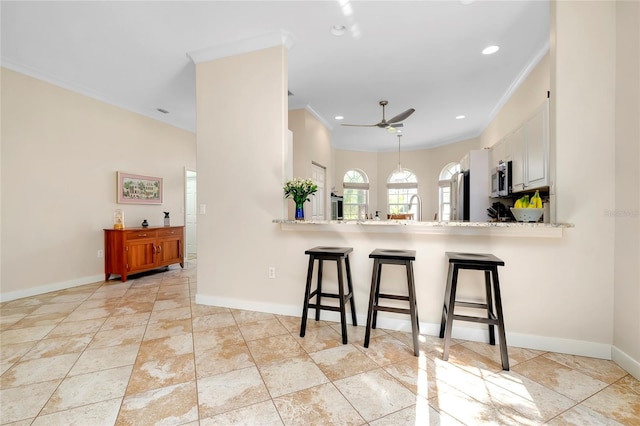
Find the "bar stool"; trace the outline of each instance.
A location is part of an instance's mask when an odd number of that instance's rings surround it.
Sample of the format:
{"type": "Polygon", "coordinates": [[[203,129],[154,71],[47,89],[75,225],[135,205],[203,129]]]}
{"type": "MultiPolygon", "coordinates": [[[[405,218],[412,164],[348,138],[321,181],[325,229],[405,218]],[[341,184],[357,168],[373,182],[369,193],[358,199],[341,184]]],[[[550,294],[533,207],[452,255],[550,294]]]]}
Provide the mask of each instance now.
{"type": "Polygon", "coordinates": [[[453,320],[457,320],[488,324],[490,345],[495,345],[495,338],[494,327],[497,326],[500,340],[500,347],[502,366],[503,370],[509,370],[509,364],[499,283],[498,272],[498,266],[504,266],[505,262],[491,254],[485,254],[446,252],[449,264],[440,332],[439,337],[444,339],[443,360],[448,360],[453,320]],[[485,303],[466,302],[456,300],[456,294],[458,282],[458,272],[461,269],[484,271],[486,299],[485,303]],[[486,309],[486,317],[458,315],[454,312],[456,306],[479,309],[486,309]],[[495,300],[495,313],[492,295],[492,286],[495,300]]]}
{"type": "Polygon", "coordinates": [[[347,302],[350,302],[352,321],[353,325],[357,326],[356,314],[353,295],[353,291],[349,258],[348,254],[354,250],[350,247],[323,247],[321,246],[306,250],[305,254],[309,255],[309,260],[300,334],[300,338],[305,336],[308,308],[316,309],[315,320],[320,321],[320,310],[327,310],[340,312],[340,316],[342,331],[342,340],[343,344],[347,343],[346,313],[345,308],[347,302]],[[338,294],[322,292],[322,281],[323,261],[336,261],[338,278],[338,294]],[[317,285],[315,290],[311,293],[311,285],[314,266],[316,259],[318,262],[317,285]],[[324,305],[320,303],[322,297],[336,298],[339,299],[339,306],[324,305]],[[343,258],[345,265],[348,291],[346,295],[344,291],[343,269],[342,264],[343,258]],[[315,303],[308,303],[315,296],[316,298],[315,303]]]}
{"type": "Polygon", "coordinates": [[[414,348],[414,355],[419,357],[419,345],[418,341],[419,331],[419,326],[413,269],[413,264],[416,254],[415,250],[399,250],[377,249],[370,253],[369,258],[374,258],[370,295],[366,329],[364,347],[368,349],[369,344],[371,328],[376,329],[377,311],[384,311],[398,313],[409,314],[411,318],[411,322],[414,348]],[[407,274],[408,296],[380,293],[380,286],[382,266],[384,264],[405,265],[407,274]],[[379,298],[408,301],[409,303],[409,308],[402,308],[379,305],[379,298]]]}

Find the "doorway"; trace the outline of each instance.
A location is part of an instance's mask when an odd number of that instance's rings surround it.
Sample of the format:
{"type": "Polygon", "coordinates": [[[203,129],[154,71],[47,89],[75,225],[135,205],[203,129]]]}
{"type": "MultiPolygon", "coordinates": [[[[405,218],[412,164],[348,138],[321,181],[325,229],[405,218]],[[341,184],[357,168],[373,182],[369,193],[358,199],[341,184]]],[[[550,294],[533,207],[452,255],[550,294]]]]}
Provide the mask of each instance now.
{"type": "Polygon", "coordinates": [[[186,169],[185,174],[185,235],[186,257],[186,261],[195,261],[197,257],[197,188],[196,181],[197,175],[196,171],[186,169]]]}
{"type": "Polygon", "coordinates": [[[318,190],[314,197],[311,198],[312,206],[312,220],[325,220],[325,191],[326,169],[325,167],[312,161],[311,169],[312,175],[312,180],[318,185],[318,190]]]}

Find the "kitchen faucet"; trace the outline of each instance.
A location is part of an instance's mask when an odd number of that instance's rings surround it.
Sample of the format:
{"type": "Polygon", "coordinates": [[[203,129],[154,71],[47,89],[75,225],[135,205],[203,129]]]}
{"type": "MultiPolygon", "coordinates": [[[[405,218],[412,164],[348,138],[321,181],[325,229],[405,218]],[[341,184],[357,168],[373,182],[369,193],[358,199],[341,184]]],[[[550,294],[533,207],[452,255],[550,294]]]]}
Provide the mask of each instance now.
{"type": "Polygon", "coordinates": [[[415,194],[411,196],[408,206],[409,210],[410,210],[413,204],[414,197],[415,198],[416,198],[418,203],[417,204],[417,221],[421,221],[422,211],[422,202],[420,196],[417,194],[415,194]]]}

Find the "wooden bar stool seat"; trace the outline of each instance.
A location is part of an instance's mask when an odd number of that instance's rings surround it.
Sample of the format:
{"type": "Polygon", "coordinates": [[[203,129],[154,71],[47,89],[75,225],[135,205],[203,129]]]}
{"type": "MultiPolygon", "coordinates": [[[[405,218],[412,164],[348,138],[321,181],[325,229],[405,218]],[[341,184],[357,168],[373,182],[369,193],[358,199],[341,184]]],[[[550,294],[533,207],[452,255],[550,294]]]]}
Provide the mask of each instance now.
{"type": "Polygon", "coordinates": [[[300,333],[300,338],[305,336],[307,317],[309,308],[315,309],[315,320],[320,321],[320,310],[336,311],[340,313],[340,317],[342,332],[342,340],[343,344],[347,343],[346,303],[350,303],[352,322],[353,326],[357,326],[357,322],[353,294],[353,290],[349,258],[349,254],[354,250],[350,247],[327,247],[319,246],[305,251],[305,254],[309,255],[308,269],[300,333]],[[337,266],[338,288],[338,293],[330,293],[323,291],[322,286],[323,261],[335,261],[337,266]],[[311,288],[314,266],[316,260],[318,261],[317,284],[316,289],[311,292],[311,288]],[[337,298],[339,301],[339,306],[329,305],[322,304],[322,297],[337,298]],[[346,271],[346,278],[347,290],[345,293],[342,262],[346,271]],[[315,303],[310,303],[310,299],[315,298],[315,303]]]}
{"type": "Polygon", "coordinates": [[[371,330],[376,328],[377,315],[378,311],[383,311],[406,314],[410,315],[412,329],[414,352],[414,356],[419,356],[419,345],[418,341],[419,331],[419,326],[413,269],[413,262],[416,258],[416,254],[415,250],[402,250],[376,249],[370,253],[369,258],[374,258],[371,286],[364,347],[368,349],[371,330]],[[406,267],[408,295],[400,295],[384,293],[380,293],[380,287],[382,267],[383,264],[403,265],[406,267]],[[379,305],[380,298],[387,299],[408,301],[409,307],[403,308],[379,305]]]}
{"type": "Polygon", "coordinates": [[[449,264],[440,332],[439,337],[444,339],[443,360],[448,360],[453,321],[457,320],[488,324],[489,338],[490,345],[495,345],[495,335],[494,326],[498,328],[502,366],[503,370],[509,370],[508,355],[498,274],[498,266],[504,266],[505,262],[491,254],[464,253],[454,252],[446,252],[449,264]],[[456,300],[456,295],[458,283],[458,273],[460,269],[484,271],[485,281],[485,303],[468,302],[456,300]],[[459,315],[454,312],[456,306],[468,308],[482,309],[486,311],[486,317],[481,316],[459,315]]]}

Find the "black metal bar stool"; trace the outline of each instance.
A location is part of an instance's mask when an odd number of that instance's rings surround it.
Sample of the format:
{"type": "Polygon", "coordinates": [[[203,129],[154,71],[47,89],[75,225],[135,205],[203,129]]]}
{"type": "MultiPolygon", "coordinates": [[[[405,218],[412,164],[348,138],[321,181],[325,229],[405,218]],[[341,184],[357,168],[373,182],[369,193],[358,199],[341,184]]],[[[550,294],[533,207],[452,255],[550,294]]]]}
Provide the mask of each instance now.
{"type": "Polygon", "coordinates": [[[345,308],[347,302],[350,302],[352,321],[353,325],[357,326],[356,312],[353,297],[353,291],[350,266],[348,254],[354,250],[350,247],[324,247],[320,246],[305,251],[305,254],[309,255],[309,260],[304,303],[300,333],[300,338],[305,336],[307,317],[309,308],[315,309],[316,313],[315,317],[316,321],[320,321],[320,310],[327,310],[340,312],[343,345],[347,343],[346,311],[345,308]],[[322,292],[322,281],[323,261],[335,261],[337,265],[338,287],[338,294],[322,292]],[[311,285],[315,260],[318,260],[317,288],[311,293],[311,285]],[[339,299],[339,306],[321,305],[321,297],[335,298],[339,299]],[[345,265],[348,291],[345,295],[344,289],[343,270],[342,264],[343,258],[345,265]],[[308,303],[315,296],[316,298],[315,303],[308,303]]]}
{"type": "Polygon", "coordinates": [[[371,328],[376,329],[377,311],[384,311],[398,313],[409,314],[411,318],[411,322],[414,348],[414,355],[419,357],[419,345],[418,341],[419,331],[419,326],[413,269],[413,264],[416,254],[415,250],[398,250],[376,249],[368,256],[374,259],[369,304],[365,337],[364,344],[365,349],[369,346],[371,328]],[[380,293],[380,286],[382,266],[384,264],[405,265],[407,274],[408,296],[400,295],[380,293]],[[409,308],[402,308],[379,305],[379,298],[409,301],[409,308]]]}
{"type": "Polygon", "coordinates": [[[495,336],[494,327],[497,326],[500,340],[500,347],[502,366],[503,370],[509,370],[508,355],[498,274],[498,266],[504,266],[505,262],[491,254],[485,254],[450,252],[446,252],[449,264],[440,332],[439,337],[444,339],[443,360],[448,360],[453,320],[457,320],[488,324],[490,345],[495,345],[495,336]],[[484,271],[486,298],[485,303],[467,302],[455,300],[458,282],[458,273],[459,269],[477,270],[484,271]],[[480,317],[454,314],[455,306],[486,310],[486,317],[480,317]],[[495,313],[494,310],[494,298],[495,300],[495,313]]]}

